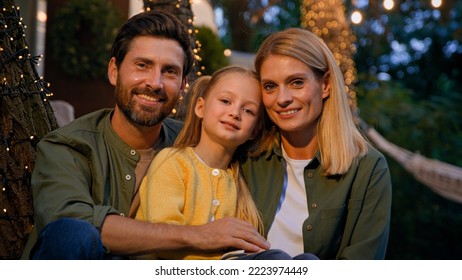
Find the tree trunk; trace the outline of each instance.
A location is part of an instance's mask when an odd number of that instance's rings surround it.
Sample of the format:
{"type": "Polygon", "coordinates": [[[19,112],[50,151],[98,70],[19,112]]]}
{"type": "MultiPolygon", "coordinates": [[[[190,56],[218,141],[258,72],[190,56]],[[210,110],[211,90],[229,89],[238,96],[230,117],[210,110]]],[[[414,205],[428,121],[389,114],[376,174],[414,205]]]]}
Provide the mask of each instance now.
{"type": "Polygon", "coordinates": [[[253,52],[251,39],[253,34],[250,28],[250,19],[246,19],[246,11],[248,14],[249,6],[248,0],[224,0],[222,4],[226,7],[229,18],[228,18],[231,35],[231,48],[235,50],[246,52],[253,52]]]}
{"type": "Polygon", "coordinates": [[[311,31],[323,39],[334,55],[344,75],[345,83],[348,88],[348,95],[350,102],[350,109],[355,115],[357,110],[356,95],[354,88],[354,84],[356,81],[356,68],[354,60],[354,54],[356,51],[354,44],[356,37],[352,33],[345,14],[345,7],[342,0],[304,0],[301,9],[301,19],[302,27],[311,31]]]}
{"type": "Polygon", "coordinates": [[[0,259],[18,259],[21,255],[24,246],[33,224],[33,209],[30,178],[35,162],[36,143],[46,134],[58,126],[48,99],[49,94],[46,83],[38,76],[35,67],[38,58],[31,56],[27,47],[24,36],[24,30],[19,13],[19,8],[15,5],[14,0],[1,0],[0,5],[0,84],[1,92],[0,99],[1,103],[0,110],[1,121],[0,138],[0,259]]]}
{"type": "Polygon", "coordinates": [[[193,12],[192,12],[190,0],[143,0],[144,4],[145,10],[149,9],[154,10],[164,10],[169,12],[177,16],[179,20],[185,24],[189,30],[194,30],[193,22],[189,20],[193,18],[193,12]]]}
{"type": "MultiPolygon", "coordinates": [[[[190,0],[143,0],[145,10],[164,10],[176,16],[186,27],[190,33],[191,41],[195,50],[195,55],[200,51],[197,49],[198,42],[197,44],[196,31],[193,20],[194,16],[191,6],[190,0]]],[[[188,102],[189,104],[189,96],[186,91],[178,103],[171,117],[184,121],[188,102]]],[[[188,84],[192,83],[200,74],[200,58],[196,56],[195,62],[190,74],[188,76],[188,84]]]]}

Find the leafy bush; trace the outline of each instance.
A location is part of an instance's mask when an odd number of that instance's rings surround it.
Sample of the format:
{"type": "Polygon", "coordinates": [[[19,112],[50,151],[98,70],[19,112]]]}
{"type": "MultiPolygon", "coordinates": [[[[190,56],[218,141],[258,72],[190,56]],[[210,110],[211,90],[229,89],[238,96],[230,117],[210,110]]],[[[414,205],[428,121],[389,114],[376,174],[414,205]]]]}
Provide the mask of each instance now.
{"type": "MultiPolygon", "coordinates": [[[[419,152],[423,155],[462,167],[462,113],[459,108],[461,103],[461,94],[457,92],[450,80],[443,77],[437,80],[441,91],[429,100],[417,101],[413,91],[394,81],[383,82],[365,75],[360,75],[357,90],[360,115],[369,125],[374,127],[389,141],[412,152],[419,152]]],[[[420,183],[398,163],[384,153],[387,157],[390,167],[393,185],[392,220],[387,259],[462,259],[462,245],[460,238],[462,231],[462,204],[456,203],[440,196],[424,185],[420,183]]]]}

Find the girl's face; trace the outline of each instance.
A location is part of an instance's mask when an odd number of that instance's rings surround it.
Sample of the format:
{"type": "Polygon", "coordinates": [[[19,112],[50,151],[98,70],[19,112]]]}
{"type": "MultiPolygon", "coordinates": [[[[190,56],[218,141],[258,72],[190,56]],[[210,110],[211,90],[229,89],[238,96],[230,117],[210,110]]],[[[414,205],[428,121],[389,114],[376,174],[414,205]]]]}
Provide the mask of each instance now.
{"type": "Polygon", "coordinates": [[[243,73],[234,72],[223,75],[210,89],[206,98],[199,98],[196,105],[195,111],[197,116],[202,119],[202,130],[201,141],[208,141],[218,143],[226,147],[234,149],[248,140],[255,136],[259,128],[257,126],[262,108],[261,103],[261,94],[259,82],[253,77],[243,73]]]}
{"type": "Polygon", "coordinates": [[[312,137],[315,135],[317,122],[321,114],[323,105],[323,100],[329,96],[330,92],[330,87],[327,80],[327,74],[320,78],[306,65],[302,62],[292,57],[280,55],[269,55],[262,64],[260,70],[263,103],[270,118],[279,129],[282,134],[288,136],[293,135],[299,137],[312,137]]]}

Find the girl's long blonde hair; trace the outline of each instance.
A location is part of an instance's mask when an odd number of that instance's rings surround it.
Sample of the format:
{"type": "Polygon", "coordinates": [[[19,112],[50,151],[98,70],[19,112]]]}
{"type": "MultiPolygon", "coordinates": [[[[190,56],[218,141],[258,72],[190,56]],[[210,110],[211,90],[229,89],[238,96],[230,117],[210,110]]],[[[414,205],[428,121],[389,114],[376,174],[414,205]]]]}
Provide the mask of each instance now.
{"type": "MultiPolygon", "coordinates": [[[[344,81],[342,73],[332,53],[324,42],[314,34],[301,28],[290,28],[283,31],[272,34],[261,45],[256,55],[255,62],[255,68],[258,74],[265,59],[272,54],[292,57],[304,63],[316,74],[321,77],[326,73],[329,73],[329,82],[331,86],[330,96],[324,101],[321,115],[317,127],[318,144],[321,156],[321,164],[324,175],[336,175],[346,173],[356,157],[365,155],[369,147],[367,141],[360,132],[355,123],[349,104],[344,81]]],[[[269,151],[275,142],[279,144],[279,137],[278,130],[273,127],[267,133],[259,152],[269,151]]]]}
{"type": "MultiPolygon", "coordinates": [[[[221,78],[229,74],[236,73],[246,74],[254,78],[259,81],[256,72],[246,68],[238,66],[228,66],[217,71],[211,76],[202,76],[195,80],[188,91],[190,95],[184,127],[179,134],[173,146],[174,148],[181,149],[188,147],[194,147],[198,145],[201,135],[202,123],[202,119],[195,114],[195,108],[197,101],[200,97],[206,99],[211,89],[219,82],[221,78]]],[[[248,221],[262,234],[264,233],[262,220],[260,215],[249,191],[246,183],[240,171],[239,162],[239,157],[244,156],[251,151],[256,150],[258,144],[262,137],[262,129],[259,129],[256,137],[239,146],[236,150],[230,164],[230,168],[233,170],[234,178],[237,188],[236,217],[248,221]]],[[[261,112],[257,126],[263,127],[263,109],[261,112]]]]}

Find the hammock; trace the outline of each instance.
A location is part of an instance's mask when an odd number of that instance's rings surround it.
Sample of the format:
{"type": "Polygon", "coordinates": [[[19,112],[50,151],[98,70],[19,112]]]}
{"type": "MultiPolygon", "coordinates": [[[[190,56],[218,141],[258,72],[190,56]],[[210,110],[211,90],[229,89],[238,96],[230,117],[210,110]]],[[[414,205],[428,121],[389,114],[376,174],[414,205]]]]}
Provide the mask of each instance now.
{"type": "Polygon", "coordinates": [[[371,127],[367,127],[366,132],[368,137],[378,148],[391,156],[397,161],[420,182],[427,186],[440,195],[450,200],[460,203],[462,203],[462,168],[457,166],[452,165],[436,160],[427,158],[417,153],[413,153],[394,144],[388,141],[383,137],[374,129],[371,127]]]}

